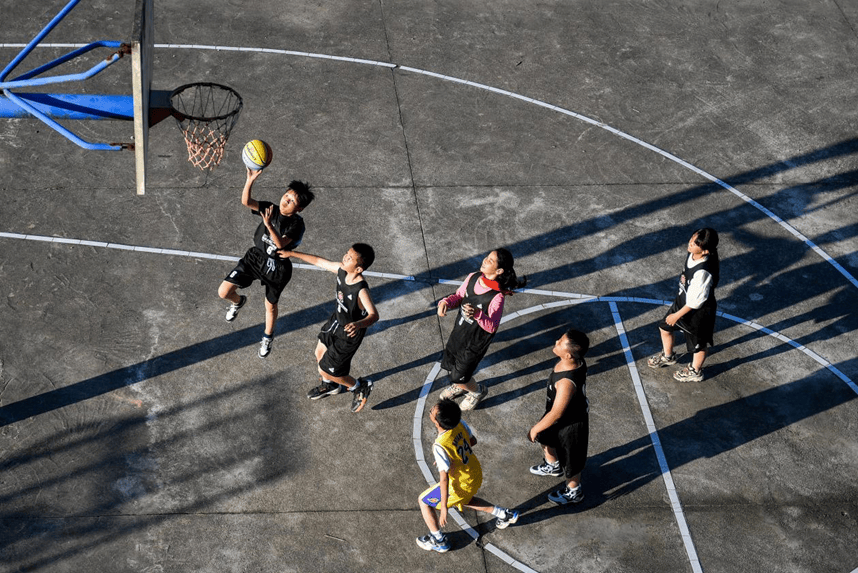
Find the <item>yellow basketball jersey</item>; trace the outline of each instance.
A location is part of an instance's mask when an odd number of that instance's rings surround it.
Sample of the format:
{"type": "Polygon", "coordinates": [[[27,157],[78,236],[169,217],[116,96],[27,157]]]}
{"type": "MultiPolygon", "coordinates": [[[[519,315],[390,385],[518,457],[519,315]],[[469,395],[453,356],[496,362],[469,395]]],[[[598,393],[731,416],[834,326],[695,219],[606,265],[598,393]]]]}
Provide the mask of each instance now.
{"type": "Polygon", "coordinates": [[[480,463],[470,446],[470,434],[461,422],[456,427],[445,432],[436,438],[435,442],[445,450],[451,462],[451,467],[448,473],[450,490],[462,494],[475,494],[482,482],[482,472],[480,463]]]}

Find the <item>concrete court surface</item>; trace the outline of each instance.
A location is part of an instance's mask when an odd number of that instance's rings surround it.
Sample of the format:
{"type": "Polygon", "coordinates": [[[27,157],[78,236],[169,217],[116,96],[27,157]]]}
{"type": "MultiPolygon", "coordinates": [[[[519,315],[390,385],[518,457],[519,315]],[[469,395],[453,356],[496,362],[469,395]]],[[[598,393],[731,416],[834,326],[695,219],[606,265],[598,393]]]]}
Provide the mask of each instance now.
{"type": "MultiPolygon", "coordinates": [[[[0,571],[226,571],[853,572],[858,568],[858,386],[858,198],[858,118],[856,104],[858,5],[844,0],[745,2],[687,0],[340,2],[156,1],[155,89],[170,89],[191,81],[224,82],[243,94],[245,106],[222,166],[207,175],[190,166],[173,120],[153,127],[148,194],[135,196],[131,154],[83,151],[34,120],[0,121],[0,571]],[[345,395],[311,403],[304,394],[317,380],[312,352],[318,328],[332,310],[333,275],[301,267],[283,294],[273,353],[263,361],[255,355],[263,324],[262,288],[248,288],[249,306],[229,325],[216,287],[250,243],[257,220],[240,206],[242,143],[259,136],[273,145],[276,159],[254,188],[256,198],[276,200],[292,177],[312,182],[318,198],[304,213],[308,229],[302,249],[337,260],[354,241],[370,242],[378,253],[369,278],[381,315],[354,361],[354,372],[376,380],[367,409],[352,415],[345,395]],[[424,397],[454,318],[438,319],[433,304],[466,276],[497,245],[510,248],[531,289],[507,299],[506,319],[476,377],[491,388],[485,403],[465,418],[476,431],[485,475],[482,497],[523,511],[519,523],[501,532],[484,514],[463,513],[478,541],[451,519],[452,552],[442,555],[420,551],[413,538],[426,533],[415,498],[427,485],[419,463],[433,439],[426,411],[446,381],[443,371],[424,397]],[[561,481],[528,474],[541,453],[524,436],[542,412],[552,342],[571,324],[590,333],[591,440],[582,505],[557,509],[544,498],[561,481]],[[720,317],[704,383],[684,385],[644,364],[658,348],[657,324],[673,294],[688,238],[701,225],[721,231],[720,317]]],[[[132,2],[83,1],[45,41],[59,44],[129,38],[132,2]]],[[[64,4],[1,1],[0,60],[5,65],[64,4]]],[[[130,93],[130,63],[125,60],[80,88],[92,93],[130,93]]],[[[71,126],[87,140],[127,141],[130,124],[80,122],[71,126]]],[[[25,61],[22,72],[67,50],[42,46],[25,61]]]]}

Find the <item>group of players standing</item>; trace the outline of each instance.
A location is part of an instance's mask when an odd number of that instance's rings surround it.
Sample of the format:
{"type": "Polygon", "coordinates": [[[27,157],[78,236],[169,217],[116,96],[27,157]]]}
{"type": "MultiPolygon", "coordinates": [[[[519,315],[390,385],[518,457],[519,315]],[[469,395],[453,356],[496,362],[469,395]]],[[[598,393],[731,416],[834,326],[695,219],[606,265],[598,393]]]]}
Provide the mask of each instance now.
{"type": "MultiPolygon", "coordinates": [[[[236,291],[258,280],[265,286],[266,321],[258,355],[264,359],[271,352],[280,294],[291,278],[293,257],[336,274],[336,309],[319,332],[315,355],[321,384],[308,391],[308,397],[315,400],[347,391],[353,394],[351,410],[358,413],[365,406],[373,384],[370,379],[350,376],[351,362],[368,328],[380,318],[362,273],[372,265],[375,255],[371,245],[354,243],[339,262],[293,250],[301,243],[306,228],[300,213],[315,197],[307,183],[292,180],[278,205],[252,198],[252,186],[262,172],[248,169],[241,202],[262,219],[254,234],[254,244],[219,286],[219,296],[231,303],[225,319],[232,322],[248,299],[236,291]]],[[[473,410],[488,393],[488,388],[472,379],[499,326],[506,296],[527,283],[516,276],[510,251],[501,248],[491,251],[482,262],[479,272],[470,273],[455,293],[438,301],[437,314],[443,318],[448,310],[458,308],[456,322],[445,347],[441,366],[450,373],[450,383],[428,414],[438,432],[432,450],[440,481],[420,494],[419,505],[430,534],[416,539],[421,548],[445,553],[451,546],[441,530],[446,523],[448,507],[466,507],[494,515],[497,527],[503,529],[519,520],[519,511],[493,505],[475,496],[482,482],[482,468],[472,449],[477,438],[462,417],[462,410],[473,410]],[[464,396],[460,405],[454,400],[464,396]]],[[[534,475],[566,478],[566,485],[548,495],[549,500],[559,505],[582,502],[581,475],[586,462],[589,429],[585,355],[590,343],[585,333],[570,328],[551,349],[558,360],[548,377],[546,407],[542,418],[527,432],[528,440],[542,445],[543,461],[529,469],[534,475]]],[[[680,330],[685,334],[688,351],[694,356],[691,364],[673,374],[679,381],[700,381],[708,346],[712,345],[717,304],[714,294],[720,274],[717,231],[705,227],[692,233],[676,299],[659,327],[663,350],[646,361],[653,369],[677,363],[673,347],[673,333],[680,330]]]]}

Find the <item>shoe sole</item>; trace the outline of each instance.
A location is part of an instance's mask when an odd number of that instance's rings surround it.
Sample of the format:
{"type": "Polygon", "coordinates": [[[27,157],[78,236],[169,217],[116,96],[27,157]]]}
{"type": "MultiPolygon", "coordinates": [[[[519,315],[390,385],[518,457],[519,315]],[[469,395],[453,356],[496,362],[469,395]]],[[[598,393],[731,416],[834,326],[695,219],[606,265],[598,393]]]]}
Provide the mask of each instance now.
{"type": "Polygon", "coordinates": [[[336,390],[332,390],[327,392],[312,396],[307,395],[309,399],[314,400],[318,400],[329,396],[336,395],[342,393],[341,388],[336,390]]]}

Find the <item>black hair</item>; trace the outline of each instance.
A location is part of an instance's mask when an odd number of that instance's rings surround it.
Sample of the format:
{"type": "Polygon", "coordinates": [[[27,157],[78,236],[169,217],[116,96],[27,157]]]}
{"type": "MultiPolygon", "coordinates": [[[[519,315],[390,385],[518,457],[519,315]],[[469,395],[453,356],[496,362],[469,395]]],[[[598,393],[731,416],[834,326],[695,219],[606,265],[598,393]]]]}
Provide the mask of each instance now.
{"type": "Polygon", "coordinates": [[[568,341],[565,347],[573,356],[577,361],[583,359],[589,349],[590,343],[588,336],[583,332],[573,329],[569,329],[565,334],[568,341]]]}
{"type": "Polygon", "coordinates": [[[354,243],[351,247],[357,254],[360,259],[359,266],[365,270],[369,268],[374,261],[375,257],[374,249],[370,245],[363,243],[354,243]]]}
{"type": "Polygon", "coordinates": [[[291,190],[295,192],[297,196],[298,207],[301,209],[305,208],[314,200],[315,196],[311,190],[311,186],[303,181],[294,180],[289,183],[287,190],[291,190]]]}
{"type": "Polygon", "coordinates": [[[720,275],[720,257],[717,249],[719,242],[719,237],[717,231],[711,228],[702,228],[695,231],[692,236],[696,245],[703,250],[708,252],[708,259],[713,271],[712,274],[714,280],[713,287],[717,287],[717,283],[720,275]]]}
{"type": "Polygon", "coordinates": [[[449,430],[456,427],[461,420],[461,410],[459,405],[451,399],[443,399],[438,401],[435,408],[436,410],[435,419],[439,426],[445,430],[449,430]]]}
{"type": "Polygon", "coordinates": [[[512,291],[519,288],[523,288],[527,283],[527,277],[523,276],[521,279],[517,278],[515,271],[513,267],[514,261],[512,254],[506,248],[499,248],[494,250],[497,256],[497,260],[498,268],[504,270],[496,279],[503,291],[512,291]]]}

